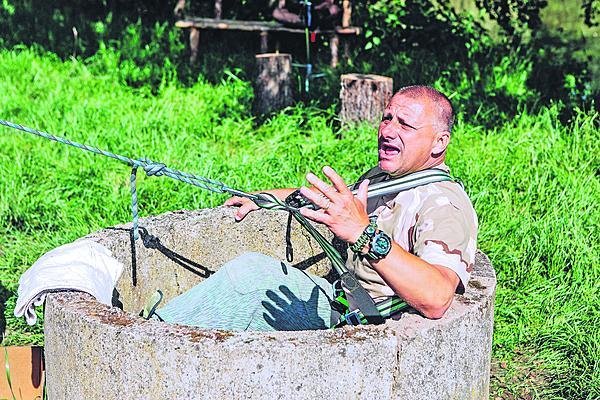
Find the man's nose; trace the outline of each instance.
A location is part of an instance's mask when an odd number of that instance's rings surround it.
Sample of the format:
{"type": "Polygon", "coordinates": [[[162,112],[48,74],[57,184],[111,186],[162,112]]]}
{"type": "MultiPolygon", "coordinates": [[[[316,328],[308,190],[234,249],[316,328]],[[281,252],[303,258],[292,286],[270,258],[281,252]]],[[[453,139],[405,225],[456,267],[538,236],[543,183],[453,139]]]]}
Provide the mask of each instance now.
{"type": "Polygon", "coordinates": [[[388,123],[381,123],[379,129],[379,136],[387,139],[390,138],[395,138],[398,134],[398,132],[393,125],[394,124],[390,122],[388,123]]]}

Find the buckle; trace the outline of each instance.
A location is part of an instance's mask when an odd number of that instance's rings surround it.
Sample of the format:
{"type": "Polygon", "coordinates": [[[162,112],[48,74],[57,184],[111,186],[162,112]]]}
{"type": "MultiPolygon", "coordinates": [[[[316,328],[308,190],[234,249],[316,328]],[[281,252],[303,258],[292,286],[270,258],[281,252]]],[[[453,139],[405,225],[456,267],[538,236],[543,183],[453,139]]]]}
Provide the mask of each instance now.
{"type": "Polygon", "coordinates": [[[350,325],[355,326],[362,325],[360,321],[360,319],[359,310],[355,310],[351,312],[344,315],[344,318],[347,324],[350,325]]]}

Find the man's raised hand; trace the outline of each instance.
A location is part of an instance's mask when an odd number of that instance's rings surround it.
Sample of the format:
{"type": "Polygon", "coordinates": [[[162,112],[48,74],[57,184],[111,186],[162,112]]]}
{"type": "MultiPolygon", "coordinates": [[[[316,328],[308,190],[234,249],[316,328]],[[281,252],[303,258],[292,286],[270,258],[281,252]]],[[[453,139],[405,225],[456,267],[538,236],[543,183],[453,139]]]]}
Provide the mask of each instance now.
{"type": "Polygon", "coordinates": [[[307,174],[306,180],[314,186],[310,188],[301,187],[301,193],[315,204],[320,207],[320,210],[312,210],[305,207],[300,209],[301,214],[311,220],[325,225],[339,238],[352,244],[357,240],[369,222],[366,206],[367,202],[368,180],[361,182],[356,197],[350,191],[340,176],[330,167],[323,167],[323,172],[329,179],[333,185],[327,184],[312,173],[307,174]]]}

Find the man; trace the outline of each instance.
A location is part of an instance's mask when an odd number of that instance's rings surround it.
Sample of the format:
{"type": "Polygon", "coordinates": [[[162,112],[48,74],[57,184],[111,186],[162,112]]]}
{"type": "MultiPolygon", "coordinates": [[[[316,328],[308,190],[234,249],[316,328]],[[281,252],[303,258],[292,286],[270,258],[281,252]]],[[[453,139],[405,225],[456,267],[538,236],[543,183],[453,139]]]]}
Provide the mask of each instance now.
{"type": "MultiPolygon", "coordinates": [[[[301,213],[307,218],[326,227],[338,238],[348,243],[352,250],[348,251],[347,266],[375,300],[397,295],[427,318],[441,318],[450,305],[455,292],[462,292],[467,284],[474,261],[476,246],[477,220],[471,203],[460,185],[454,182],[436,182],[367,202],[368,179],[361,181],[356,195],[352,194],[340,176],[330,167],[324,167],[323,171],[330,184],[309,173],[306,178],[311,187],[302,187],[299,192],[320,209],[301,208],[301,213]],[[367,239],[372,239],[374,235],[388,238],[391,245],[380,254],[374,251],[367,239]],[[376,230],[367,235],[368,227],[374,225],[376,230]]],[[[225,329],[315,329],[327,327],[339,316],[329,305],[335,293],[327,281],[288,267],[263,255],[252,254],[226,265],[213,277],[165,306],[158,314],[167,321],[182,322],[194,313],[202,313],[208,317],[191,321],[194,325],[225,329]],[[190,310],[190,303],[198,304],[196,309],[190,310]]],[[[448,98],[434,89],[424,86],[409,86],[394,95],[384,112],[378,131],[378,168],[374,172],[382,172],[393,178],[432,168],[448,170],[444,162],[453,123],[453,110],[448,98]]],[[[250,212],[259,208],[251,200],[233,196],[224,205],[239,207],[235,218],[240,221],[250,212]]],[[[283,200],[295,190],[291,189],[276,189],[267,191],[283,200]]]]}
{"type": "MultiPolygon", "coordinates": [[[[309,28],[332,29],[339,24],[339,20],[342,13],[340,7],[334,4],[334,0],[325,0],[318,4],[312,7],[311,24],[309,28]]],[[[307,12],[305,4],[291,4],[291,9],[286,8],[285,1],[280,1],[278,6],[274,9],[272,15],[275,20],[287,26],[299,28],[304,28],[307,24],[307,12]]]]}

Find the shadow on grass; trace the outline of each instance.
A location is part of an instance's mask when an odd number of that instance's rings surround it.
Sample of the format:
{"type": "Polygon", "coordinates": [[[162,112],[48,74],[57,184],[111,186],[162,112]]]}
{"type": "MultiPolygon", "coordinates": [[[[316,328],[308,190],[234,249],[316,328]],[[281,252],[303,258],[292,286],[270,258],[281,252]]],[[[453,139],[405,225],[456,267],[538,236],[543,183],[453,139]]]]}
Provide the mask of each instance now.
{"type": "Polygon", "coordinates": [[[0,284],[0,345],[3,341],[4,337],[7,325],[5,314],[6,310],[6,302],[11,295],[11,292],[4,286],[0,284]]]}

